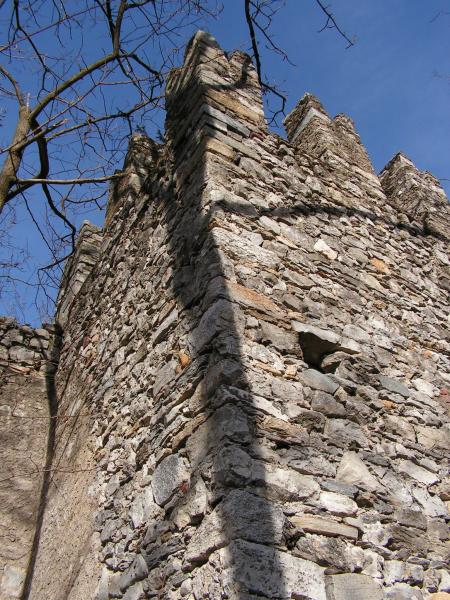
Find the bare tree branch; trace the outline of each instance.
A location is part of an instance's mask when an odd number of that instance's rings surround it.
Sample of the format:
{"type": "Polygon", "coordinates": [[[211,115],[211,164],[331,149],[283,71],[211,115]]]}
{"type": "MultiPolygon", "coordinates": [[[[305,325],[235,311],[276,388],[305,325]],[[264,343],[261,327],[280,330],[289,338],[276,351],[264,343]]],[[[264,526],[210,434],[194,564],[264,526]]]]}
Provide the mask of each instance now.
{"type": "Polygon", "coordinates": [[[25,100],[22,92],[17,82],[14,78],[9,71],[0,65],[0,73],[4,75],[10,82],[12,85],[14,89],[17,100],[18,100],[19,106],[25,106],[25,100]]]}
{"type": "Polygon", "coordinates": [[[316,2],[326,17],[326,21],[324,26],[319,30],[321,32],[327,29],[336,29],[340,35],[347,43],[346,49],[352,46],[355,44],[355,40],[350,38],[342,29],[337,22],[334,16],[330,11],[328,6],[325,6],[321,0],[316,0],[316,2]]]}
{"type": "Polygon", "coordinates": [[[126,173],[116,173],[103,177],[81,178],[59,180],[57,179],[34,178],[30,179],[17,179],[17,183],[24,185],[33,184],[60,185],[81,185],[89,183],[102,183],[106,182],[123,177],[126,173]]]}
{"type": "MultiPolygon", "coordinates": [[[[285,109],[287,98],[276,86],[270,84],[263,79],[261,68],[261,59],[255,30],[255,26],[263,33],[265,38],[270,41],[271,48],[284,54],[275,44],[268,35],[267,30],[271,23],[272,15],[268,16],[268,24],[264,27],[260,25],[257,20],[258,15],[263,12],[261,1],[264,2],[264,0],[244,0],[245,16],[250,38],[255,66],[257,72],[258,80],[262,88],[263,92],[269,92],[276,96],[281,102],[280,108],[275,111],[270,122],[275,122],[278,114],[285,114],[285,109]],[[255,12],[252,14],[250,7],[252,6],[255,12]]],[[[263,15],[267,18],[266,14],[263,15]]]]}

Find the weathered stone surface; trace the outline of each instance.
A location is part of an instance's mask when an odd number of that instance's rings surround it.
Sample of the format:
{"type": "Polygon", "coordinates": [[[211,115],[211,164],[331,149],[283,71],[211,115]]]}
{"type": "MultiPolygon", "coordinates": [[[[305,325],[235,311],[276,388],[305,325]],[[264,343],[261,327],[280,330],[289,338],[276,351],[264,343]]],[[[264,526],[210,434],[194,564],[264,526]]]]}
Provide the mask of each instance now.
{"type": "Polygon", "coordinates": [[[382,600],[383,596],[381,585],[368,576],[360,574],[340,574],[326,577],[327,598],[330,600],[363,600],[382,600]]]}
{"type": "Polygon", "coordinates": [[[304,444],[308,438],[306,430],[303,426],[298,425],[294,423],[290,423],[285,420],[279,419],[275,417],[267,416],[262,419],[258,425],[263,432],[271,439],[281,442],[296,444],[304,444]]]}
{"type": "Polygon", "coordinates": [[[144,590],[143,585],[141,582],[137,582],[130,587],[128,589],[124,595],[122,600],[139,600],[143,598],[144,596],[144,590]]]}
{"type": "Polygon", "coordinates": [[[333,514],[340,516],[349,516],[353,515],[357,512],[358,508],[357,504],[350,498],[344,495],[333,492],[324,491],[320,493],[319,502],[326,510],[333,514]]]}
{"type": "Polygon", "coordinates": [[[4,567],[4,568],[0,584],[1,598],[20,598],[25,580],[26,573],[25,569],[20,568],[8,565],[4,567]]]}
{"type": "Polygon", "coordinates": [[[174,454],[167,457],[162,460],[157,467],[152,478],[152,489],[155,502],[162,507],[182,485],[188,481],[189,475],[184,459],[178,455],[174,454]]]}
{"type": "Polygon", "coordinates": [[[368,468],[361,459],[356,452],[346,452],[343,456],[338,468],[336,478],[340,481],[347,483],[364,487],[370,490],[375,490],[379,488],[379,485],[376,479],[370,472],[368,468]]]}
{"type": "Polygon", "coordinates": [[[202,350],[211,340],[215,336],[224,328],[229,328],[232,320],[232,309],[230,303],[224,300],[219,300],[206,310],[200,321],[198,326],[193,332],[191,346],[192,344],[191,352],[192,354],[201,352],[202,350]]]}
{"type": "Polygon", "coordinates": [[[398,469],[399,471],[408,475],[417,481],[426,485],[431,485],[440,480],[435,474],[428,470],[408,460],[402,460],[399,462],[398,469]]]}
{"type": "Polygon", "coordinates": [[[324,414],[331,417],[344,417],[346,414],[346,409],[341,403],[337,402],[335,398],[330,394],[324,392],[316,391],[311,398],[311,408],[324,414]]]}
{"type": "Polygon", "coordinates": [[[206,513],[208,506],[208,494],[206,486],[202,478],[199,478],[190,488],[185,497],[183,502],[178,503],[172,514],[172,519],[179,529],[182,529],[191,523],[196,522],[206,513]]]}
{"type": "Polygon", "coordinates": [[[407,563],[406,564],[402,561],[398,560],[389,560],[384,562],[384,578],[386,583],[391,584],[402,581],[417,585],[422,583],[424,578],[424,574],[422,566],[417,564],[407,563]]]}
{"type": "Polygon", "coordinates": [[[429,449],[442,448],[447,450],[450,449],[450,431],[446,428],[439,429],[417,425],[414,427],[416,434],[418,443],[429,449]]]}
{"type": "Polygon", "coordinates": [[[152,488],[148,487],[137,495],[130,507],[129,515],[133,523],[133,527],[139,527],[145,523],[150,519],[158,515],[160,512],[158,505],[153,500],[152,488]]]}
{"type": "Polygon", "coordinates": [[[230,441],[239,442],[248,442],[250,439],[249,422],[247,416],[241,409],[230,404],[226,404],[217,410],[212,417],[200,425],[188,439],[186,445],[188,455],[191,465],[197,466],[206,456],[212,446],[225,439],[230,441]]]}
{"type": "Polygon", "coordinates": [[[396,512],[396,517],[399,523],[410,526],[425,530],[427,527],[427,520],[425,516],[422,511],[410,509],[403,509],[396,512]]]}
{"type": "Polygon", "coordinates": [[[262,337],[261,342],[268,342],[281,351],[298,352],[299,348],[297,337],[296,335],[280,328],[270,323],[262,321],[261,326],[262,337]]]}
{"type": "Polygon", "coordinates": [[[282,538],[284,519],[282,511],[266,500],[240,490],[236,490],[229,493],[213,512],[204,519],[188,545],[185,556],[185,560],[190,563],[203,562],[211,552],[226,545],[233,539],[245,539],[252,542],[263,544],[279,544],[282,538]]]}
{"type": "Polygon", "coordinates": [[[77,244],[75,254],[71,256],[64,266],[64,274],[61,280],[62,281],[58,296],[58,321],[63,327],[68,318],[72,304],[75,300],[78,293],[91,272],[94,265],[99,257],[102,238],[102,231],[88,221],[84,221],[78,235],[77,244]]]}
{"type": "Polygon", "coordinates": [[[246,452],[237,444],[228,445],[220,450],[216,458],[214,466],[217,481],[223,485],[232,486],[236,486],[247,483],[252,477],[252,471],[255,467],[255,463],[247,452],[246,452]]]}
{"type": "Polygon", "coordinates": [[[332,420],[328,420],[324,431],[325,435],[329,438],[331,443],[344,447],[355,444],[360,447],[368,447],[368,440],[362,428],[357,424],[345,419],[334,419],[332,420]]]}
{"type": "MultiPolygon", "coordinates": [[[[391,587],[386,589],[385,596],[388,600],[423,600],[424,597],[421,589],[409,585],[404,583],[398,583],[391,587]]],[[[428,596],[429,599],[433,596],[428,596]]]]}
{"type": "Polygon", "coordinates": [[[319,486],[313,477],[307,475],[303,475],[292,469],[286,469],[274,467],[265,468],[261,468],[255,473],[255,467],[253,467],[253,477],[256,482],[263,486],[262,493],[266,494],[270,498],[293,501],[307,498],[319,492],[319,486]],[[259,470],[259,482],[258,479],[258,472],[259,470]]]}
{"type": "Polygon", "coordinates": [[[118,580],[118,585],[122,591],[126,590],[130,591],[129,588],[139,581],[144,579],[148,574],[148,568],[145,560],[142,555],[137,555],[130,567],[125,572],[121,574],[118,580]]]}
{"type": "Polygon", "coordinates": [[[339,572],[352,572],[363,567],[364,559],[364,552],[357,548],[355,548],[348,538],[340,537],[334,537],[312,534],[306,534],[298,539],[295,545],[295,554],[307,560],[310,560],[320,565],[330,567],[339,572]]]}
{"type": "Polygon", "coordinates": [[[407,398],[410,396],[410,392],[408,388],[401,382],[389,377],[381,376],[379,380],[382,388],[388,391],[393,392],[407,398]]]}
{"type": "Polygon", "coordinates": [[[430,517],[434,517],[441,516],[448,514],[448,509],[440,498],[435,495],[430,495],[426,488],[422,487],[414,487],[412,490],[412,495],[418,503],[426,516],[430,517]]]}
{"type": "Polygon", "coordinates": [[[241,594],[253,594],[257,597],[264,596],[271,598],[304,598],[308,600],[327,600],[325,591],[324,576],[324,569],[313,563],[264,546],[239,540],[220,550],[210,563],[215,562],[221,575],[216,589],[212,581],[212,573],[209,564],[199,569],[198,574],[194,579],[194,596],[201,599],[220,598],[219,592],[227,591],[231,598],[248,597],[241,594]],[[217,589],[216,594],[210,592],[217,589]]]}
{"type": "Polygon", "coordinates": [[[358,532],[357,528],[337,522],[333,520],[317,516],[305,516],[299,517],[295,516],[290,519],[296,527],[307,532],[316,533],[321,535],[338,536],[347,537],[353,539],[358,539],[358,532]]]}
{"type": "Polygon", "coordinates": [[[321,253],[329,259],[334,260],[338,257],[338,253],[328,246],[328,245],[324,240],[320,239],[315,243],[314,248],[314,250],[321,253]]]}
{"type": "Polygon", "coordinates": [[[307,386],[315,390],[319,390],[327,393],[332,394],[338,389],[339,385],[326,375],[321,373],[314,369],[307,369],[300,374],[299,378],[302,383],[307,386]]]}
{"type": "Polygon", "coordinates": [[[353,339],[363,344],[366,344],[370,342],[370,337],[366,331],[360,327],[350,323],[343,328],[342,334],[344,337],[353,339]]]}
{"type": "Polygon", "coordinates": [[[387,431],[389,431],[395,434],[400,433],[403,439],[415,442],[416,438],[416,431],[414,426],[406,419],[399,416],[387,414],[384,418],[384,425],[387,431]]]}

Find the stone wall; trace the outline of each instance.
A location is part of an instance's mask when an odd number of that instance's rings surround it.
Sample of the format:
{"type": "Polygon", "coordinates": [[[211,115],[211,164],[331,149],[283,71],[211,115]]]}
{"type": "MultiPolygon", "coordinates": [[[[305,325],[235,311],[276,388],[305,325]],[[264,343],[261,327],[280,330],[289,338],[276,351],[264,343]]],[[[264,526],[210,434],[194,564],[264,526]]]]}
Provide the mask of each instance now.
{"type": "Polygon", "coordinates": [[[32,550],[40,504],[40,497],[47,455],[47,444],[50,416],[45,377],[51,336],[51,328],[34,329],[18,324],[12,319],[0,318],[0,445],[1,449],[0,480],[0,600],[13,600],[21,597],[32,550]]]}
{"type": "Polygon", "coordinates": [[[408,162],[408,176],[397,179],[398,159],[390,162],[379,181],[350,119],[341,115],[331,120],[317,99],[307,95],[287,119],[288,141],[267,131],[256,74],[247,55],[236,52],[227,57],[212,37],[199,31],[187,49],[184,66],[172,72],[167,83],[166,145],[160,146],[142,136],[134,136],[126,163],[127,176],[113,191],[97,259],[67,311],[56,385],[59,413],[50,487],[30,598],[59,600],[164,598],[205,600],[266,598],[323,600],[448,598],[448,508],[450,492],[446,463],[449,448],[450,348],[448,329],[448,230],[438,224],[448,219],[450,207],[433,179],[433,191],[441,200],[431,228],[409,211],[411,202],[432,180],[408,162]]]}
{"type": "Polygon", "coordinates": [[[74,254],[67,260],[62,277],[58,296],[57,307],[57,321],[63,328],[72,304],[87,277],[90,273],[99,256],[99,250],[101,243],[101,231],[96,227],[87,221],[85,221],[82,226],[78,235],[74,254]]]}

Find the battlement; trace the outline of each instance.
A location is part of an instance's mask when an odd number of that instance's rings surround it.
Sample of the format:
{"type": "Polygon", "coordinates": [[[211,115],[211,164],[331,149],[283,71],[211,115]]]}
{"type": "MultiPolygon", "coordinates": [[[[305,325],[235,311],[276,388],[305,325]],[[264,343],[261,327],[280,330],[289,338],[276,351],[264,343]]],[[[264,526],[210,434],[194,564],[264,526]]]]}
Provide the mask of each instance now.
{"type": "Polygon", "coordinates": [[[389,202],[412,223],[416,223],[419,228],[427,233],[450,239],[450,205],[445,193],[438,180],[428,172],[419,171],[410,159],[401,153],[397,153],[380,174],[380,180],[384,189],[389,202]]]}
{"type": "Polygon", "coordinates": [[[58,407],[52,477],[32,574],[30,599],[55,598],[210,600],[263,598],[323,600],[374,599],[440,599],[450,592],[447,572],[449,483],[445,468],[449,446],[450,341],[448,334],[450,267],[447,241],[439,228],[438,205],[445,220],[449,206],[434,178],[417,170],[407,158],[397,155],[378,178],[349,116],[329,117],[317,99],[307,94],[286,119],[287,140],[270,132],[265,122],[259,85],[249,57],[240,52],[226,55],[212,36],[199,31],[187,47],[184,65],[168,75],[165,145],[158,145],[144,136],[133,137],[125,164],[126,177],[113,187],[104,232],[84,227],[60,294],[58,318],[65,324],[55,385],[58,407]],[[426,208],[411,212],[416,200],[426,208]]]}
{"type": "Polygon", "coordinates": [[[74,254],[68,259],[65,265],[57,300],[56,320],[63,328],[67,320],[70,307],[99,257],[100,247],[102,239],[101,230],[93,225],[89,221],[84,221],[77,238],[75,250],[74,254]]]}

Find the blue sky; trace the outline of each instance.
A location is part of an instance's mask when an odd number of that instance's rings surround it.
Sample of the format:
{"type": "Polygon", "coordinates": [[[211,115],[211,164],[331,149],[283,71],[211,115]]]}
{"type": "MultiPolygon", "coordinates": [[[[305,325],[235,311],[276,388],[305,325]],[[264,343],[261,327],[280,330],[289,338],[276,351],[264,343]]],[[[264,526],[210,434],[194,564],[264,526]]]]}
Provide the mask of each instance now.
{"type": "MultiPolygon", "coordinates": [[[[328,5],[346,34],[357,39],[355,45],[347,50],[343,39],[333,29],[318,33],[324,24],[324,16],[314,0],[287,0],[274,19],[272,29],[274,39],[287,53],[295,67],[261,48],[263,67],[271,82],[278,84],[288,97],[287,111],[291,110],[305,92],[311,92],[319,98],[330,115],[344,112],[352,118],[377,172],[400,150],[409,156],[420,169],[429,171],[441,179],[450,179],[450,4],[449,0],[329,0],[328,5]]],[[[248,36],[244,19],[243,0],[225,0],[223,10],[217,21],[205,23],[206,27],[226,50],[238,49],[248,50],[248,36]]],[[[9,230],[15,241],[29,248],[30,257],[22,278],[31,279],[37,266],[52,262],[24,207],[18,206],[15,225],[9,230]]],[[[19,298],[0,297],[0,314],[12,314],[36,326],[42,317],[35,305],[35,290],[18,284],[19,298]]],[[[0,133],[0,144],[7,143],[14,120],[6,118],[0,133]]],[[[86,217],[101,226],[104,216],[98,211],[89,211],[78,217],[78,224],[86,217]]],[[[84,42],[93,46],[99,43],[95,34],[84,42]]],[[[155,128],[151,123],[145,123],[148,132],[154,135],[155,128]]],[[[449,195],[450,181],[441,181],[449,195]]],[[[42,198],[36,197],[37,206],[42,198]]],[[[156,121],[162,123],[161,115],[156,121]]]]}

